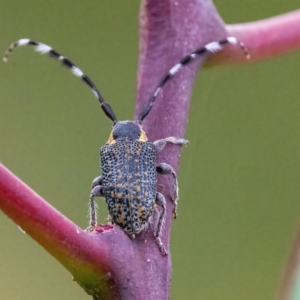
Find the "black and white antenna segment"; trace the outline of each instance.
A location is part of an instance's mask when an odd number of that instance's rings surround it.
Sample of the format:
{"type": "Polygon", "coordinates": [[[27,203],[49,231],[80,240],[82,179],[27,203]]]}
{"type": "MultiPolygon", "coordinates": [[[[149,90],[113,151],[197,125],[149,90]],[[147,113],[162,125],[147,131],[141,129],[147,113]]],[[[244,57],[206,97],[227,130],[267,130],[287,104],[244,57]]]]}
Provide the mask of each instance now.
{"type": "MultiPolygon", "coordinates": [[[[250,57],[249,53],[244,44],[234,37],[228,37],[222,40],[209,43],[204,46],[197,49],[184,57],[167,72],[161,79],[148,100],[143,107],[138,116],[137,120],[141,123],[151,110],[152,106],[163,87],[181,68],[188,65],[199,57],[207,53],[215,53],[223,49],[224,45],[229,44],[238,45],[244,53],[246,58],[249,59],[250,57]]],[[[71,61],[46,44],[36,42],[30,39],[20,39],[9,46],[4,55],[3,60],[5,63],[14,49],[15,48],[21,46],[33,46],[36,51],[42,54],[48,53],[52,57],[62,62],[62,65],[68,67],[74,75],[81,78],[90,88],[100,103],[101,107],[108,118],[110,118],[114,124],[118,121],[112,109],[108,103],[107,104],[95,85],[87,75],[71,61]]]]}

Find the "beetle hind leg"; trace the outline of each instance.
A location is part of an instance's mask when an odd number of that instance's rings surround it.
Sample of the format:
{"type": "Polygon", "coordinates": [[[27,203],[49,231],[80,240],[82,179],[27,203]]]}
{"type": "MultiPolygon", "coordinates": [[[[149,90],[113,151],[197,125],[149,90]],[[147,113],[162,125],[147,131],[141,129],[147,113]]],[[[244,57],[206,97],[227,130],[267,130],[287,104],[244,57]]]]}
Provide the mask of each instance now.
{"type": "Polygon", "coordinates": [[[161,193],[157,192],[156,197],[156,204],[160,206],[161,207],[161,211],[159,213],[159,217],[157,225],[155,229],[155,231],[154,236],[159,248],[163,255],[167,255],[168,253],[161,239],[162,231],[162,227],[165,219],[166,207],[166,202],[165,198],[161,193]]]}
{"type": "Polygon", "coordinates": [[[177,175],[174,169],[168,164],[164,163],[161,163],[156,166],[156,170],[158,174],[165,175],[172,174],[173,178],[173,198],[172,198],[174,205],[173,211],[173,215],[174,219],[177,218],[177,209],[179,196],[179,189],[178,184],[177,175]]]}

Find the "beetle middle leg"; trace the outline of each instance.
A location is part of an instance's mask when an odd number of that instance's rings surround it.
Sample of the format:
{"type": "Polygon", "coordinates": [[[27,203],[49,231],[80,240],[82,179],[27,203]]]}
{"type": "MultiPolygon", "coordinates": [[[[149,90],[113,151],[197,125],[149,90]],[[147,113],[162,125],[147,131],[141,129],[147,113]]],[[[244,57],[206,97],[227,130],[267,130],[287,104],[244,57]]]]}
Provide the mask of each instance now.
{"type": "Polygon", "coordinates": [[[165,175],[172,174],[173,178],[173,197],[172,199],[174,203],[173,214],[174,219],[178,217],[177,216],[178,197],[179,190],[178,185],[177,175],[174,169],[168,164],[164,163],[161,163],[156,166],[156,170],[158,174],[165,175]]]}
{"type": "Polygon", "coordinates": [[[157,225],[155,231],[154,236],[159,248],[163,255],[167,255],[168,253],[163,244],[161,239],[162,231],[162,227],[164,222],[166,210],[166,202],[165,198],[161,193],[157,192],[156,197],[156,204],[160,206],[161,207],[161,211],[159,213],[159,217],[157,225]]]}
{"type": "Polygon", "coordinates": [[[93,228],[94,227],[97,225],[97,205],[95,201],[94,202],[94,197],[103,197],[102,178],[102,176],[99,176],[94,179],[92,183],[92,189],[90,194],[89,203],[89,227],[93,228]]]}

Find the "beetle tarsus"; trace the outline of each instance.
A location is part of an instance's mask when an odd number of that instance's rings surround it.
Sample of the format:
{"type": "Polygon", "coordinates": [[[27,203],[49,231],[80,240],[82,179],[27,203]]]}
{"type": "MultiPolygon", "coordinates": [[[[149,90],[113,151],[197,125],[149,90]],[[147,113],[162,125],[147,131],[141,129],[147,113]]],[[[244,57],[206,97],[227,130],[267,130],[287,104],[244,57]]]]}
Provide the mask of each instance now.
{"type": "Polygon", "coordinates": [[[161,208],[160,212],[159,213],[158,223],[157,223],[154,235],[159,248],[163,255],[167,255],[168,253],[164,245],[161,240],[163,223],[164,223],[165,219],[166,209],[166,202],[165,198],[161,193],[157,192],[156,197],[156,204],[160,206],[161,208]]]}

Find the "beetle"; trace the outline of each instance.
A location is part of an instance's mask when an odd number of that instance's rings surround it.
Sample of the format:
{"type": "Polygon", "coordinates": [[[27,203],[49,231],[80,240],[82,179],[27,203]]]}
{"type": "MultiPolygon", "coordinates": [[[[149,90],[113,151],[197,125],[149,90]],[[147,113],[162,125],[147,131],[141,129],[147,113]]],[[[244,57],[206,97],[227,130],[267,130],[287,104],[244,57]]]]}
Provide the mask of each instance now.
{"type": "Polygon", "coordinates": [[[151,96],[141,110],[136,120],[118,121],[111,107],[104,99],[90,78],[72,62],[48,45],[28,39],[21,39],[10,45],[2,58],[6,62],[13,49],[19,46],[33,46],[37,52],[46,53],[62,62],[63,66],[69,67],[73,74],[82,79],[91,89],[98,100],[102,109],[107,117],[113,122],[112,131],[107,142],[100,150],[101,165],[102,175],[93,179],[89,202],[89,230],[94,230],[97,225],[97,212],[94,197],[105,197],[111,222],[122,228],[127,234],[133,238],[146,228],[153,214],[156,205],[160,206],[159,216],[154,232],[155,239],[162,254],[167,254],[167,250],[163,244],[161,238],[166,209],[166,200],[162,193],[157,191],[156,173],[173,176],[173,217],[177,217],[178,186],[177,175],[173,168],[165,163],[156,163],[157,153],[162,150],[167,143],[185,145],[189,142],[183,138],[169,137],[153,142],[148,141],[146,134],[142,127],[142,122],[149,113],[158,95],[166,83],[183,67],[189,64],[198,57],[207,53],[214,53],[222,49],[224,44],[235,44],[240,46],[248,59],[249,54],[243,43],[232,36],[219,41],[215,41],[197,49],[183,58],[176,64],[162,77],[151,96]]]}

